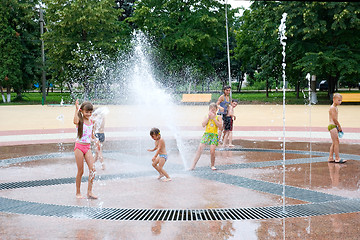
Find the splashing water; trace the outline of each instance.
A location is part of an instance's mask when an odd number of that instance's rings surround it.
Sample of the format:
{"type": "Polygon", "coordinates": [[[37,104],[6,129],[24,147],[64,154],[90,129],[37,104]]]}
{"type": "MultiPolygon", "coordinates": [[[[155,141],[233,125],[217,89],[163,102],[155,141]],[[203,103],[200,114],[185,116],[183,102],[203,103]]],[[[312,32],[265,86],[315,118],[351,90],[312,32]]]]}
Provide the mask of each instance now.
{"type": "Polygon", "coordinates": [[[309,112],[309,142],[310,148],[309,146],[310,154],[309,173],[309,184],[311,188],[311,184],[312,162],[312,137],[311,120],[311,116],[312,96],[311,81],[311,77],[310,73],[307,73],[306,78],[308,80],[309,92],[308,100],[309,112]]]}
{"type": "Polygon", "coordinates": [[[178,115],[176,110],[177,106],[172,98],[170,89],[162,87],[155,79],[154,70],[151,63],[151,52],[154,51],[145,35],[141,32],[134,32],[132,43],[134,47],[133,52],[127,64],[127,68],[124,77],[127,84],[127,93],[125,99],[132,108],[131,113],[135,113],[136,125],[136,131],[141,134],[147,132],[146,136],[149,136],[149,132],[152,127],[158,127],[161,131],[161,136],[174,136],[184,167],[187,168],[187,162],[184,156],[184,151],[185,145],[180,134],[180,131],[177,126],[178,115]]]}
{"type": "Polygon", "coordinates": [[[91,119],[95,121],[95,132],[98,132],[106,116],[109,112],[109,111],[108,107],[98,107],[100,108],[96,108],[94,112],[92,114],[91,119]]]}
{"type": "MultiPolygon", "coordinates": [[[[283,71],[282,69],[283,85],[283,146],[282,144],[283,152],[283,166],[282,164],[283,170],[283,197],[282,195],[283,201],[283,213],[285,213],[285,195],[286,197],[285,190],[285,159],[286,161],[285,152],[286,148],[285,143],[286,143],[285,132],[285,109],[285,103],[286,97],[285,99],[286,88],[285,90],[286,76],[285,72],[286,64],[285,62],[286,54],[285,50],[286,44],[285,40],[288,38],[285,35],[286,27],[285,23],[286,21],[287,13],[283,13],[282,16],[281,23],[279,27],[280,40],[280,44],[281,44],[283,48],[282,53],[283,58],[282,61],[282,65],[283,71]]],[[[285,230],[285,226],[283,226],[284,228],[284,232],[285,230]]],[[[284,233],[284,239],[285,237],[285,231],[284,233]]]]}
{"type": "Polygon", "coordinates": [[[65,115],[61,114],[55,118],[59,121],[60,126],[59,124],[59,126],[61,135],[60,136],[59,141],[57,145],[58,145],[59,153],[63,153],[65,149],[64,148],[63,141],[64,143],[64,116],[65,115]]]}

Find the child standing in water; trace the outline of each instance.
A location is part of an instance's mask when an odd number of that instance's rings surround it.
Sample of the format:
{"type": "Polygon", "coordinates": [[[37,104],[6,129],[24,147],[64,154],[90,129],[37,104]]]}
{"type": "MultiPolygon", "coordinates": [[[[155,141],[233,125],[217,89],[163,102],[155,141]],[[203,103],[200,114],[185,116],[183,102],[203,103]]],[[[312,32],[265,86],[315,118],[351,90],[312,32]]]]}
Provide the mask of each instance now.
{"type": "Polygon", "coordinates": [[[152,159],[152,166],[159,172],[159,176],[158,179],[160,179],[165,176],[165,179],[163,179],[164,182],[171,181],[171,179],[167,173],[163,168],[164,165],[167,159],[167,154],[165,146],[165,142],[163,138],[161,138],[160,130],[157,128],[152,128],[150,132],[150,135],[153,140],[155,140],[155,147],[152,149],[147,150],[150,152],[154,152],[156,149],[156,153],[152,159]]]}
{"type": "MultiPolygon", "coordinates": [[[[80,107],[77,99],[75,103],[76,108],[74,116],[74,123],[77,127],[77,137],[74,150],[75,157],[77,166],[76,187],[76,198],[83,198],[80,192],[80,188],[82,176],[84,171],[84,159],[88,166],[89,172],[89,176],[87,194],[87,198],[92,199],[98,199],[92,192],[93,181],[95,177],[95,172],[94,159],[90,148],[92,139],[95,139],[93,126],[94,124],[90,118],[92,114],[93,109],[93,105],[89,102],[83,102],[80,107]]],[[[97,146],[99,143],[97,140],[97,146]]]]}
{"type": "Polygon", "coordinates": [[[340,163],[344,163],[347,161],[339,158],[339,138],[338,133],[343,131],[342,130],[341,126],[338,120],[338,108],[337,108],[342,102],[342,95],[338,93],[334,93],[333,98],[333,103],[331,106],[329,110],[329,122],[328,129],[330,133],[332,141],[332,144],[330,148],[328,161],[331,162],[340,163]],[[333,157],[333,156],[335,153],[335,161],[333,157]]]}
{"type": "Polygon", "coordinates": [[[237,106],[238,102],[238,101],[234,99],[230,102],[232,103],[229,105],[227,114],[223,120],[224,134],[223,145],[224,147],[228,146],[230,147],[234,147],[234,145],[232,143],[232,139],[233,121],[237,120],[236,119],[236,117],[234,114],[234,108],[237,106]]]}
{"type": "Polygon", "coordinates": [[[195,169],[195,167],[202,153],[202,152],[206,145],[210,145],[211,163],[211,168],[212,170],[216,170],[215,165],[215,152],[216,146],[218,146],[219,139],[218,138],[218,130],[222,128],[222,118],[221,116],[216,114],[217,109],[217,105],[215,103],[211,103],[209,106],[209,112],[202,122],[202,126],[206,128],[197,151],[191,168],[189,169],[191,170],[195,169]]]}

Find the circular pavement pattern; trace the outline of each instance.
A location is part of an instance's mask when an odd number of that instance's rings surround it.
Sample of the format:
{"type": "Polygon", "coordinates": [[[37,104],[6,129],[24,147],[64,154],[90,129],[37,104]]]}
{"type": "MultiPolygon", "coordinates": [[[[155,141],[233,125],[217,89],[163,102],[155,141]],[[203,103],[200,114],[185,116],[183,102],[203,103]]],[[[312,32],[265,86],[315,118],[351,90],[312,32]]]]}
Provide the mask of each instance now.
{"type": "MultiPolygon", "coordinates": [[[[203,221],[226,220],[263,219],[278,218],[301,217],[347,213],[360,212],[360,199],[355,199],[338,196],[302,188],[274,183],[226,174],[219,171],[215,172],[203,167],[199,167],[194,171],[187,171],[186,174],[209,180],[237,186],[280,196],[283,194],[283,188],[285,188],[286,197],[308,202],[310,202],[306,204],[245,208],[222,208],[200,209],[142,209],[108,208],[77,206],[69,206],[32,202],[0,197],[0,212],[41,216],[51,216],[68,218],[97,219],[115,220],[124,221],[130,220],[135,221],[203,221]]],[[[0,190],[10,189],[33,188],[41,186],[48,186],[75,183],[75,178],[58,178],[56,179],[37,180],[17,182],[0,183],[0,190]]],[[[291,150],[286,150],[285,153],[309,155],[308,158],[292,159],[285,161],[286,165],[311,163],[320,162],[327,162],[327,157],[328,153],[291,150]],[[313,154],[320,157],[311,157],[313,154]]],[[[18,163],[47,159],[66,155],[71,153],[54,153],[47,154],[0,160],[0,167],[7,166],[18,163]]],[[[218,170],[224,170],[246,168],[253,168],[275,166],[283,166],[283,160],[272,161],[258,162],[237,164],[223,165],[218,166],[218,170]]],[[[149,172],[134,173],[103,175],[96,180],[103,181],[114,179],[134,178],[149,175],[149,172]]],[[[225,151],[264,152],[269,152],[282,153],[282,150],[241,148],[233,148],[225,151]]],[[[360,155],[345,154],[341,154],[341,158],[349,158],[359,161],[360,155]]],[[[116,154],[116,151],[108,151],[103,154],[116,154]]],[[[83,177],[82,182],[87,181],[87,177],[83,177]]],[[[183,170],[176,170],[183,173],[183,170]]]]}

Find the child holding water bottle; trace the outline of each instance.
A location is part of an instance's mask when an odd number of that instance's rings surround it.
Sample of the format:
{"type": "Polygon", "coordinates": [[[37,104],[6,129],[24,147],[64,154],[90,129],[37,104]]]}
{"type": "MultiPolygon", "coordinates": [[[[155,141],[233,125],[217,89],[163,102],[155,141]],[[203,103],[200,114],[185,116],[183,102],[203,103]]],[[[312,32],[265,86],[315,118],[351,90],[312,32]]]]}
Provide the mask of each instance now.
{"type": "Polygon", "coordinates": [[[342,95],[338,93],[334,93],[333,98],[333,103],[330,108],[329,111],[329,122],[328,129],[330,133],[332,141],[332,144],[330,148],[328,162],[343,163],[347,161],[339,158],[339,136],[342,137],[342,129],[340,124],[338,120],[338,108],[337,108],[342,102],[342,95]],[[333,156],[335,153],[335,161],[333,157],[333,156]]]}

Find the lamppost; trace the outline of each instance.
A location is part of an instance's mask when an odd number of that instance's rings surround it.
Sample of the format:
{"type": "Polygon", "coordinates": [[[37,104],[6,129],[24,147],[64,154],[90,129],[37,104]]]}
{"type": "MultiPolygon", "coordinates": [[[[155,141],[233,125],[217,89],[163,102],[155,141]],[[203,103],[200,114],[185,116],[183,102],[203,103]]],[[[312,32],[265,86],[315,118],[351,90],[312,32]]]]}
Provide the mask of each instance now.
{"type": "MultiPolygon", "coordinates": [[[[227,9],[227,0],[226,0],[225,5],[225,10],[226,26],[226,31],[227,47],[227,52],[228,68],[228,77],[229,79],[228,80],[230,88],[231,86],[231,72],[230,61],[229,44],[228,27],[227,9]]],[[[230,91],[230,98],[232,98],[232,91],[230,91]]]]}
{"type": "Polygon", "coordinates": [[[40,26],[41,46],[42,64],[42,105],[44,105],[46,98],[46,79],[45,66],[45,62],[44,45],[43,35],[44,31],[44,25],[43,12],[40,6],[40,20],[39,18],[40,26]]]}

